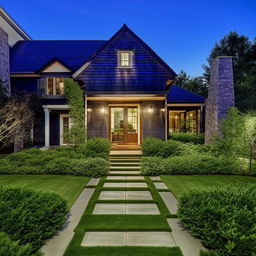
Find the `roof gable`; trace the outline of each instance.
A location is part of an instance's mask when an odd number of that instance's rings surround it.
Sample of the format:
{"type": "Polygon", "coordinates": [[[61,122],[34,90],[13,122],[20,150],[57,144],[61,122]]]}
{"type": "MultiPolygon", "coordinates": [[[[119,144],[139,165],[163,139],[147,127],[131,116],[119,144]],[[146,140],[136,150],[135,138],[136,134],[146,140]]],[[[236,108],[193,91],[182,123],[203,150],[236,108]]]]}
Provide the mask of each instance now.
{"type": "Polygon", "coordinates": [[[65,64],[59,60],[55,58],[49,62],[45,65],[39,70],[36,72],[47,73],[64,73],[71,72],[71,69],[65,64]]]}
{"type": "Polygon", "coordinates": [[[150,47],[149,47],[125,25],[115,34],[111,37],[109,41],[104,44],[96,53],[92,55],[84,65],[84,69],[80,68],[81,73],[77,72],[72,75],[86,84],[87,91],[127,91],[160,91],[162,92],[167,90],[167,80],[175,80],[176,74],[162,59],[156,55],[150,47]],[[133,66],[130,68],[122,68],[118,67],[118,51],[122,50],[133,51],[133,66]]]}
{"type": "Polygon", "coordinates": [[[36,40],[34,41],[20,41],[15,44],[11,49],[10,54],[10,67],[11,73],[34,73],[44,67],[46,63],[48,63],[54,59],[57,59],[63,63],[69,68],[72,72],[82,66],[82,64],[94,54],[106,41],[100,40],[36,40]]]}

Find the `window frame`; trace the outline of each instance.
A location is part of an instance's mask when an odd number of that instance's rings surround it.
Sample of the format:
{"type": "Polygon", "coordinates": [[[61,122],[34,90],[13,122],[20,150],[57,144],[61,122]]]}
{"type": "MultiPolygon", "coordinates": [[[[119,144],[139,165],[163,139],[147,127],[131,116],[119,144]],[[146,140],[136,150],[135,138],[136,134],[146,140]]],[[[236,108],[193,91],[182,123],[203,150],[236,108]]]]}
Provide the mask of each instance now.
{"type": "Polygon", "coordinates": [[[125,68],[123,69],[129,68],[127,69],[132,68],[133,68],[133,66],[134,52],[131,50],[118,50],[118,67],[121,68],[125,68]],[[129,65],[127,66],[120,65],[122,64],[122,53],[128,53],[129,58],[128,62],[129,60],[129,65]]]}
{"type": "Polygon", "coordinates": [[[56,94],[57,88],[57,79],[63,79],[63,87],[64,85],[64,79],[66,78],[62,77],[47,77],[46,82],[46,95],[49,96],[63,96],[65,94],[64,91],[64,86],[63,89],[63,94],[56,94]],[[49,89],[48,85],[49,83],[49,79],[53,79],[53,93],[51,94],[49,93],[49,89]]]}

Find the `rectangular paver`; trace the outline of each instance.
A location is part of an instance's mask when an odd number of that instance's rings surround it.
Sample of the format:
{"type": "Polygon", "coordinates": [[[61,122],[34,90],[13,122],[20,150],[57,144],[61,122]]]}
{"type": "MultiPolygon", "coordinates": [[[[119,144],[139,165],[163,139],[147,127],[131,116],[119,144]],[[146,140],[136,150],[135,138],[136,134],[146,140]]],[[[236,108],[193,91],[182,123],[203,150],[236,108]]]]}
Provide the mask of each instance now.
{"type": "Polygon", "coordinates": [[[105,179],[110,180],[125,180],[126,178],[126,176],[107,176],[107,178],[105,179]]]}
{"type": "Polygon", "coordinates": [[[154,177],[149,177],[152,179],[150,180],[157,181],[161,181],[161,178],[158,176],[154,177]]]}
{"type": "Polygon", "coordinates": [[[95,207],[93,211],[93,214],[102,214],[106,215],[111,214],[125,214],[126,212],[126,208],[125,204],[119,203],[118,204],[112,203],[97,203],[96,202],[95,207]]]}
{"type": "Polygon", "coordinates": [[[82,241],[81,246],[88,246],[86,247],[93,246],[139,246],[162,247],[172,247],[176,245],[170,232],[165,232],[158,231],[154,232],[86,232],[86,233],[82,241]]]}
{"type": "Polygon", "coordinates": [[[170,232],[127,232],[126,241],[126,245],[131,246],[140,246],[167,247],[171,247],[176,246],[174,241],[170,232]]]}
{"type": "Polygon", "coordinates": [[[99,197],[99,200],[125,200],[126,196],[126,192],[124,191],[102,191],[99,197]]]}
{"type": "Polygon", "coordinates": [[[112,187],[112,188],[116,187],[120,187],[124,188],[126,185],[126,183],[124,182],[107,182],[105,183],[104,183],[103,187],[112,187]]]}
{"type": "Polygon", "coordinates": [[[170,212],[170,213],[175,214],[177,214],[178,205],[178,201],[177,200],[171,192],[159,192],[159,193],[165,204],[170,212]]]}
{"type": "Polygon", "coordinates": [[[150,192],[148,191],[126,191],[126,199],[129,200],[153,200],[153,199],[150,192]]]}
{"type": "Polygon", "coordinates": [[[126,214],[132,214],[149,215],[156,215],[160,214],[159,210],[156,204],[152,203],[153,204],[142,204],[144,203],[139,204],[135,204],[129,203],[130,204],[126,204],[126,214]]]}
{"type": "Polygon", "coordinates": [[[168,189],[168,187],[162,182],[154,182],[155,187],[158,189],[168,189]]]}
{"type": "Polygon", "coordinates": [[[107,178],[105,179],[110,180],[144,180],[146,179],[142,176],[107,176],[107,178]]]}
{"type": "Polygon", "coordinates": [[[129,214],[148,215],[156,215],[160,214],[159,210],[156,204],[154,203],[142,204],[144,203],[138,203],[134,204],[130,203],[96,203],[93,212],[93,214],[107,215],[110,214],[129,214]]]}
{"type": "Polygon", "coordinates": [[[123,246],[125,245],[124,232],[86,232],[81,244],[81,246],[123,246]]]}
{"type": "Polygon", "coordinates": [[[94,178],[90,179],[90,180],[87,184],[87,186],[97,186],[99,182],[100,178],[94,178]]]}
{"type": "Polygon", "coordinates": [[[126,185],[126,187],[130,188],[133,187],[142,188],[146,188],[147,186],[147,184],[145,183],[140,182],[136,182],[132,183],[133,182],[127,182],[126,185]]]}

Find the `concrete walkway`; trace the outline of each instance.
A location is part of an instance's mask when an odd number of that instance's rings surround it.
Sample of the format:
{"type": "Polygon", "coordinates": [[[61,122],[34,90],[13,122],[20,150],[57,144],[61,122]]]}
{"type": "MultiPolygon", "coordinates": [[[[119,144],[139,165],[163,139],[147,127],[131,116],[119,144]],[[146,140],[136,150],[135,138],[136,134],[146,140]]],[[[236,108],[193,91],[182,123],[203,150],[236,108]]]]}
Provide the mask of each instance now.
{"type": "Polygon", "coordinates": [[[85,188],[73,205],[70,210],[70,214],[68,218],[67,222],[63,230],[59,231],[58,234],[48,241],[41,249],[41,250],[44,254],[44,256],[62,256],[64,253],[68,245],[72,239],[74,235],[74,230],[78,223],[85,210],[92,195],[95,189],[93,188],[85,188]]]}

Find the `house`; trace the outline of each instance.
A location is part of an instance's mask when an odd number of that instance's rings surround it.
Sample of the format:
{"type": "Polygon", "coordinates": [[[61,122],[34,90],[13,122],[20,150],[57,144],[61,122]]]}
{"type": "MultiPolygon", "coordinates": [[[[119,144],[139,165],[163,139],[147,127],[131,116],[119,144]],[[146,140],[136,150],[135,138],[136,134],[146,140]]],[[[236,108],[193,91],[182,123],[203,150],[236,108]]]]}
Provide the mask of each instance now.
{"type": "MultiPolygon", "coordinates": [[[[0,64],[0,79],[6,82],[11,93],[18,91],[34,92],[39,96],[43,111],[39,123],[34,127],[33,136],[33,141],[35,145],[47,147],[57,145],[63,145],[68,144],[62,133],[70,128],[69,107],[65,98],[64,85],[64,78],[72,78],[80,83],[84,91],[85,112],[87,127],[87,133],[89,138],[96,136],[107,138],[112,142],[113,146],[122,147],[138,148],[144,138],[150,136],[162,139],[168,139],[170,133],[175,132],[202,133],[205,128],[205,98],[187,91],[175,85],[175,79],[177,75],[154,51],[125,24],[108,40],[32,40],[2,8],[0,10],[0,53],[3,58],[0,64]]],[[[214,127],[216,114],[206,115],[209,121],[208,127],[214,127]]],[[[217,74],[212,83],[216,88],[221,86],[221,81],[217,74]]],[[[220,104],[214,95],[209,107],[220,104]]],[[[223,69],[230,66],[230,61],[224,66],[219,58],[217,65],[221,65],[223,69]]],[[[230,60],[224,57],[224,61],[230,60]]]]}

